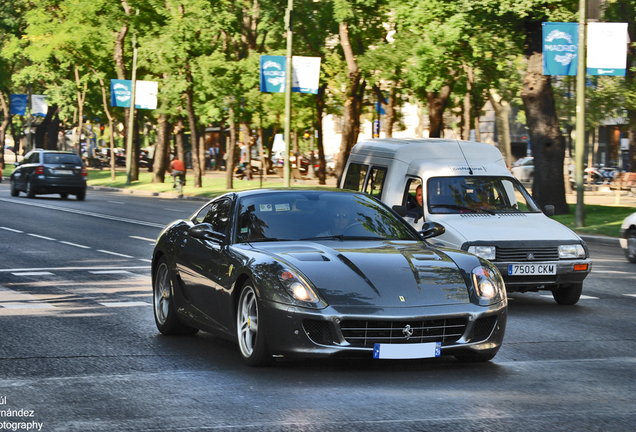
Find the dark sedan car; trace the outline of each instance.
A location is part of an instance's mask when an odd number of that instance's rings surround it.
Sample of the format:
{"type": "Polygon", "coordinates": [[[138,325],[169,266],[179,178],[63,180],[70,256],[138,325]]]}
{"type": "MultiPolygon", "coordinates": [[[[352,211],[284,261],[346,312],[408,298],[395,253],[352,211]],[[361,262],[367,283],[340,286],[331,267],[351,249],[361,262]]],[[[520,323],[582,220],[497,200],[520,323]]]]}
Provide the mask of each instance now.
{"type": "Polygon", "coordinates": [[[32,198],[39,194],[58,194],[65,200],[69,194],[74,195],[79,201],[85,200],[87,184],[86,186],[87,171],[81,159],[77,154],[70,152],[36,149],[26,154],[21,163],[16,163],[16,167],[10,178],[11,196],[18,196],[21,192],[25,192],[28,198],[32,198]]]}
{"type": "Polygon", "coordinates": [[[493,358],[502,344],[507,319],[507,301],[504,284],[498,270],[487,261],[462,251],[433,249],[422,238],[440,233],[440,226],[430,223],[419,234],[392,210],[374,198],[361,193],[309,190],[259,190],[225,194],[206,204],[189,219],[176,221],[164,228],[157,241],[153,255],[152,276],[155,321],[162,334],[193,334],[200,330],[213,332],[238,342],[242,359],[249,365],[261,365],[275,358],[290,357],[365,356],[369,358],[423,358],[452,355],[462,361],[487,361],[493,358]]]}

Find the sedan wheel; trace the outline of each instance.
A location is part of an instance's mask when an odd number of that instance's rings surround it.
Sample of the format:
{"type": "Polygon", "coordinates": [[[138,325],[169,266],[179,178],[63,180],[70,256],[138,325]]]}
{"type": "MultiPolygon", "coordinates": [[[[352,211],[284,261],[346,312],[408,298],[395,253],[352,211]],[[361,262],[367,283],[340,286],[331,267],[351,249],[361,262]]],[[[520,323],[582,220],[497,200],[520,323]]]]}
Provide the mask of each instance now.
{"type": "Polygon", "coordinates": [[[582,291],[582,281],[581,283],[565,284],[559,286],[552,291],[554,299],[558,304],[563,305],[573,305],[577,303],[580,298],[582,291]]]}
{"type": "Polygon", "coordinates": [[[162,334],[167,335],[195,334],[198,330],[180,322],[176,314],[172,292],[172,280],[166,259],[162,258],[158,263],[153,280],[153,305],[155,320],[157,327],[162,334]]]}
{"type": "Polygon", "coordinates": [[[636,230],[633,229],[628,232],[627,241],[627,247],[625,251],[626,258],[632,263],[636,263],[636,230]]]}
{"type": "Polygon", "coordinates": [[[26,189],[26,194],[28,198],[34,198],[35,196],[35,191],[32,180],[28,180],[27,182],[26,189]]]}
{"type": "Polygon", "coordinates": [[[16,188],[15,182],[16,181],[12,180],[10,182],[10,190],[11,196],[15,197],[19,196],[20,191],[16,188]]]}
{"type": "Polygon", "coordinates": [[[237,329],[238,339],[241,355],[245,363],[250,366],[258,366],[267,364],[271,361],[264,335],[264,325],[262,319],[262,315],[258,313],[260,305],[254,289],[248,282],[242,289],[238,304],[237,317],[237,329]]]}

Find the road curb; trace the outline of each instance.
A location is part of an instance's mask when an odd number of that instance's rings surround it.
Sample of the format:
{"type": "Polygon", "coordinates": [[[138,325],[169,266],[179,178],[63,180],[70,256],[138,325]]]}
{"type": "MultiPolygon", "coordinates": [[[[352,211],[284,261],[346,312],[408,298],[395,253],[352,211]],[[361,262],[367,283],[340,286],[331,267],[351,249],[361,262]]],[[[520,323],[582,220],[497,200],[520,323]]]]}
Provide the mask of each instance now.
{"type": "Polygon", "coordinates": [[[143,196],[158,197],[168,199],[179,199],[197,201],[208,201],[212,198],[205,197],[201,197],[184,195],[180,198],[173,192],[156,192],[140,190],[130,189],[126,189],[110,187],[98,186],[86,186],[90,190],[103,191],[116,192],[124,194],[140,195],[143,196]]]}
{"type": "Polygon", "coordinates": [[[618,237],[601,236],[593,235],[583,235],[579,234],[580,237],[587,243],[605,244],[607,245],[620,246],[620,242],[618,237]]]}

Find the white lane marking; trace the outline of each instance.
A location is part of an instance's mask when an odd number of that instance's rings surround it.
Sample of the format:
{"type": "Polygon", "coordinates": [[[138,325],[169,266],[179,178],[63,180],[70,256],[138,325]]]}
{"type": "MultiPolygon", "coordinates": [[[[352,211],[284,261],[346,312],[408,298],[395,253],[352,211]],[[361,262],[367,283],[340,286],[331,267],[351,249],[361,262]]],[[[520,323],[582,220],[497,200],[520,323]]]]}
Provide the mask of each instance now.
{"type": "Polygon", "coordinates": [[[110,203],[119,204],[123,205],[125,204],[124,202],[116,201],[107,201],[110,203]]]}
{"type": "Polygon", "coordinates": [[[23,231],[18,230],[6,227],[0,227],[0,229],[1,229],[9,231],[16,233],[23,233],[23,231]]]}
{"type": "Polygon", "coordinates": [[[101,270],[99,271],[89,271],[89,273],[94,274],[130,274],[132,273],[126,270],[101,270]]]}
{"type": "Polygon", "coordinates": [[[150,242],[155,243],[156,240],[154,239],[144,237],[136,236],[129,236],[129,238],[141,240],[150,242]]]}
{"type": "Polygon", "coordinates": [[[138,259],[141,261],[145,262],[152,263],[152,260],[148,259],[138,259]]]}
{"type": "Polygon", "coordinates": [[[12,272],[13,275],[18,276],[36,276],[53,275],[53,273],[46,271],[34,271],[30,272],[12,272]]]}
{"type": "Polygon", "coordinates": [[[77,247],[86,249],[90,249],[90,247],[89,246],[81,245],[65,241],[61,241],[59,242],[68,245],[77,247]]]}
{"type": "Polygon", "coordinates": [[[56,239],[40,235],[31,233],[27,233],[27,235],[34,237],[51,241],[56,241],[56,239]]]}
{"type": "Polygon", "coordinates": [[[149,266],[133,266],[111,267],[107,267],[101,266],[99,267],[58,267],[36,268],[26,268],[4,269],[0,269],[0,273],[29,272],[59,271],[79,271],[102,270],[136,270],[149,269],[149,266]]]}
{"type": "Polygon", "coordinates": [[[183,209],[167,208],[163,208],[163,210],[165,210],[173,212],[179,212],[183,213],[183,209]]]}
{"type": "MultiPolygon", "coordinates": [[[[580,298],[582,300],[597,300],[600,298],[598,297],[589,296],[585,295],[581,295],[580,298]]],[[[551,295],[543,295],[542,293],[541,297],[552,298],[554,297],[551,295]]]]}
{"type": "Polygon", "coordinates": [[[100,218],[124,222],[163,229],[166,224],[160,224],[119,217],[96,213],[81,210],[59,207],[35,202],[28,200],[20,200],[0,198],[0,201],[37,207],[55,210],[100,218]]]}
{"type": "Polygon", "coordinates": [[[98,303],[106,307],[124,307],[145,306],[152,306],[150,303],[142,302],[128,301],[130,302],[108,302],[98,303]]]}
{"type": "Polygon", "coordinates": [[[631,275],[634,273],[632,272],[621,271],[607,270],[593,270],[593,273],[596,274],[622,274],[631,275]]]}
{"type": "Polygon", "coordinates": [[[133,258],[135,257],[123,254],[110,251],[102,250],[98,250],[98,252],[100,252],[113,255],[122,257],[127,258],[133,258]]]}
{"type": "Polygon", "coordinates": [[[622,294],[625,296],[632,297],[636,297],[636,294],[622,294]]]}
{"type": "Polygon", "coordinates": [[[45,303],[23,303],[18,302],[14,303],[0,303],[0,307],[8,309],[24,309],[45,308],[55,308],[55,306],[45,303]]]}

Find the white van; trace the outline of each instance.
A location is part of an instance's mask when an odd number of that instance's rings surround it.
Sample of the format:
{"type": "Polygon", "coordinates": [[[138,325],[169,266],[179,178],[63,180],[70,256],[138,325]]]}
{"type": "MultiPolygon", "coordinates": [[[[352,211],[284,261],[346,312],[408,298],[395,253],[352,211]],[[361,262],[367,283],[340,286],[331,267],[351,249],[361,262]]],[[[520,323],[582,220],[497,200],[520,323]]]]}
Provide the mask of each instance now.
{"type": "MultiPolygon", "coordinates": [[[[353,147],[341,180],[340,188],[365,192],[383,201],[399,213],[417,229],[434,229],[442,234],[428,240],[434,246],[461,249],[486,258],[496,265],[502,274],[509,292],[550,290],[558,304],[571,305],[577,303],[581,295],[583,281],[591,270],[592,265],[586,243],[571,230],[546,216],[538,207],[524,187],[507,169],[502,155],[496,147],[482,143],[442,139],[391,139],[362,140],[353,147]],[[416,199],[419,192],[421,203],[416,199]]],[[[546,214],[553,214],[554,206],[546,206],[546,214]]]]}

